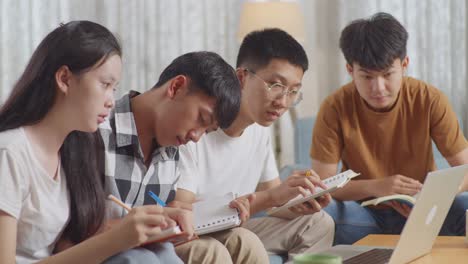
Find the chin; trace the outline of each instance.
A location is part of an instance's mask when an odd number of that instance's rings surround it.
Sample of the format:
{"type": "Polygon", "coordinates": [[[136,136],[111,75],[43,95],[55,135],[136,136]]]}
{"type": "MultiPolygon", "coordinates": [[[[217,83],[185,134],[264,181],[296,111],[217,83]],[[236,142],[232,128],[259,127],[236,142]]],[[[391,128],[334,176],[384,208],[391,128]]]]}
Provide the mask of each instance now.
{"type": "Polygon", "coordinates": [[[98,126],[92,126],[94,127],[90,127],[85,130],[83,130],[83,132],[92,133],[96,132],[98,130],[98,126]]]}
{"type": "Polygon", "coordinates": [[[381,110],[386,110],[390,108],[391,106],[391,104],[378,104],[372,107],[376,108],[374,109],[381,110]]]}
{"type": "Polygon", "coordinates": [[[264,127],[268,127],[273,124],[274,121],[264,120],[260,120],[256,122],[258,124],[264,127]]]}

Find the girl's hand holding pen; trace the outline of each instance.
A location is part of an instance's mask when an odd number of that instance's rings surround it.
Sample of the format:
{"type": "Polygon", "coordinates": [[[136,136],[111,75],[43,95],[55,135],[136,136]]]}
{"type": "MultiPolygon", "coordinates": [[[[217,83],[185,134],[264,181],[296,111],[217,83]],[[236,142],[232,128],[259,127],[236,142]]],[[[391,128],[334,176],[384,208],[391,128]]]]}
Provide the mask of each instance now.
{"type": "Polygon", "coordinates": [[[166,216],[180,226],[183,232],[187,233],[187,235],[188,239],[192,239],[194,235],[193,219],[193,215],[191,211],[179,208],[164,207],[163,209],[166,216]]]}
{"type": "Polygon", "coordinates": [[[161,206],[155,205],[148,205],[130,208],[111,195],[109,198],[127,210],[131,209],[126,216],[117,224],[108,231],[113,233],[118,237],[117,241],[121,241],[128,248],[133,248],[147,242],[150,237],[156,235],[162,231],[160,230],[176,225],[176,222],[169,217],[161,206]]]}

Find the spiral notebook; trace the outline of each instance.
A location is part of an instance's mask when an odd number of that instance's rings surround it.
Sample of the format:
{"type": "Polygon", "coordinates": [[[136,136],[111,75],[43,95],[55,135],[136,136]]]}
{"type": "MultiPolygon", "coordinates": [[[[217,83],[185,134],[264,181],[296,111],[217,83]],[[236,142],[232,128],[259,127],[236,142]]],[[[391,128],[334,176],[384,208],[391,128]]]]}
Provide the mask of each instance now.
{"type": "Polygon", "coordinates": [[[309,193],[307,196],[299,195],[288,202],[282,206],[273,208],[267,211],[268,215],[281,217],[287,213],[289,208],[302,203],[321,196],[342,187],[352,179],[360,174],[355,172],[351,170],[346,171],[338,174],[332,177],[326,179],[322,181],[327,187],[325,190],[319,187],[315,187],[314,193],[309,193]]]}
{"type": "Polygon", "coordinates": [[[197,235],[201,235],[215,232],[239,226],[241,223],[237,209],[228,207],[230,202],[235,199],[235,195],[233,193],[229,193],[222,196],[214,196],[204,199],[193,204],[193,212],[194,216],[195,232],[197,235]]]}

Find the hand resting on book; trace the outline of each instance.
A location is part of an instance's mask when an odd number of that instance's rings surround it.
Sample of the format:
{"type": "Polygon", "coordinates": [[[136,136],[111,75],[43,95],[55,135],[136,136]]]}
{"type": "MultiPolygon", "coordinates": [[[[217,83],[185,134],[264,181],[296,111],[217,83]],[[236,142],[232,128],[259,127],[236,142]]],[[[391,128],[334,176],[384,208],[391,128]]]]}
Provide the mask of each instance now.
{"type": "Polygon", "coordinates": [[[422,187],[422,183],[409,177],[399,174],[394,175],[375,180],[374,188],[371,188],[376,192],[372,195],[375,197],[380,197],[397,194],[403,194],[412,196],[421,191],[422,187]]]}
{"type": "Polygon", "coordinates": [[[231,201],[229,205],[230,207],[238,210],[240,219],[241,220],[241,224],[246,222],[250,217],[250,205],[255,198],[255,194],[253,193],[254,194],[250,194],[243,196],[239,197],[231,201]]]}
{"type": "Polygon", "coordinates": [[[410,212],[412,208],[416,202],[418,194],[412,196],[401,194],[393,194],[395,195],[390,195],[376,198],[365,201],[361,203],[361,206],[372,206],[382,204],[388,205],[405,217],[408,217],[410,212]]]}

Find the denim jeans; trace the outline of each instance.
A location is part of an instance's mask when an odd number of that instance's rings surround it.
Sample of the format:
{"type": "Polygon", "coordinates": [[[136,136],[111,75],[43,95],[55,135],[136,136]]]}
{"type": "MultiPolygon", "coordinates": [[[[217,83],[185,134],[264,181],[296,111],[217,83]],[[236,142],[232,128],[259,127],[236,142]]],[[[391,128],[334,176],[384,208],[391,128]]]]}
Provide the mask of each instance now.
{"type": "Polygon", "coordinates": [[[172,243],[165,242],[167,243],[158,243],[144,247],[139,247],[128,250],[115,255],[109,258],[102,263],[107,264],[127,264],[140,263],[163,264],[171,263],[177,264],[181,264],[183,263],[180,259],[176,254],[172,243]]]}
{"type": "MultiPolygon", "coordinates": [[[[341,244],[352,244],[362,238],[370,234],[400,234],[406,221],[406,218],[393,209],[374,209],[367,207],[363,207],[358,203],[354,201],[345,201],[345,202],[333,200],[324,210],[331,215],[335,222],[335,234],[334,245],[341,244]]],[[[466,211],[468,208],[468,192],[464,192],[456,196],[456,197],[450,209],[439,234],[453,236],[465,236],[465,231],[466,211]]]]}

